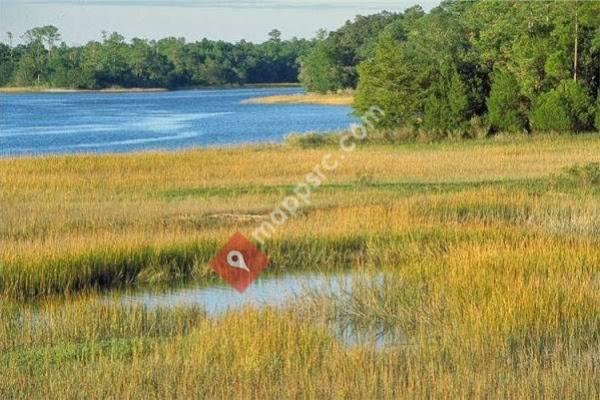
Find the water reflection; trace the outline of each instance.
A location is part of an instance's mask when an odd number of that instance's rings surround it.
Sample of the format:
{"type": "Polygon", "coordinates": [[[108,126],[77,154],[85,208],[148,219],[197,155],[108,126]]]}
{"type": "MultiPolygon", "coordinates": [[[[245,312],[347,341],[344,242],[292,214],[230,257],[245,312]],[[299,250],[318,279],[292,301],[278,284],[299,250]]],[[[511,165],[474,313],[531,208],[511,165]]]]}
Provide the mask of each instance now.
{"type": "MultiPolygon", "coordinates": [[[[249,306],[259,307],[264,306],[283,307],[313,296],[331,299],[335,301],[343,300],[352,295],[352,284],[366,279],[375,284],[382,282],[383,277],[379,275],[372,276],[357,274],[333,274],[306,273],[302,274],[264,277],[257,279],[242,295],[227,285],[219,285],[171,288],[163,291],[152,289],[138,291],[108,294],[106,300],[117,301],[125,304],[142,305],[150,308],[184,306],[200,306],[211,316],[215,317],[227,311],[236,310],[249,306]]],[[[383,327],[359,327],[350,320],[337,317],[334,321],[326,324],[338,340],[349,346],[372,346],[377,349],[405,343],[407,338],[399,332],[393,332],[383,327]]]]}
{"type": "Polygon", "coordinates": [[[110,299],[117,299],[127,304],[141,304],[151,308],[198,305],[203,307],[209,315],[214,316],[229,310],[239,309],[248,306],[281,306],[309,291],[317,291],[325,295],[338,295],[345,291],[351,291],[352,275],[332,275],[310,273],[306,274],[289,275],[259,278],[241,295],[228,285],[219,285],[179,288],[162,291],[153,290],[119,294],[109,294],[110,299]]]}
{"type": "MultiPolygon", "coordinates": [[[[155,288],[143,290],[116,291],[98,295],[97,293],[75,299],[74,307],[61,310],[70,304],[63,299],[50,300],[46,303],[15,304],[14,309],[7,308],[10,316],[10,323],[24,331],[30,330],[34,335],[52,335],[59,325],[67,321],[73,311],[88,313],[84,318],[92,317],[97,310],[103,310],[99,305],[117,305],[146,307],[150,309],[199,306],[207,311],[209,315],[216,318],[226,311],[239,309],[248,306],[261,306],[292,307],[317,326],[327,329],[341,343],[349,347],[365,347],[386,352],[401,347],[416,346],[416,343],[401,332],[393,325],[386,325],[383,320],[355,318],[358,310],[354,309],[352,288],[356,291],[366,282],[370,282],[374,291],[383,283],[383,274],[362,274],[358,273],[337,275],[314,274],[305,274],[265,277],[256,281],[244,294],[240,294],[228,286],[222,285],[160,289],[155,288]]],[[[102,318],[108,314],[101,312],[97,317],[102,318]]]]}

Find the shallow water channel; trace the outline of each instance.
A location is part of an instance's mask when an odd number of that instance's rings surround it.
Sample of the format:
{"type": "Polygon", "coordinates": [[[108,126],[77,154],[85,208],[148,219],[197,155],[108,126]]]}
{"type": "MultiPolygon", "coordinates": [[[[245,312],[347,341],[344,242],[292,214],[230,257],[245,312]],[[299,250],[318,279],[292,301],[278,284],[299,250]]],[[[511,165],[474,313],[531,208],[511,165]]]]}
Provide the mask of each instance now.
{"type": "Polygon", "coordinates": [[[310,291],[318,291],[327,295],[338,295],[352,289],[352,275],[331,275],[310,273],[265,277],[260,278],[253,282],[244,293],[239,293],[226,284],[207,285],[164,289],[152,289],[119,293],[107,295],[112,300],[117,299],[127,304],[141,304],[151,308],[156,307],[166,307],[200,305],[210,316],[215,316],[227,311],[239,309],[248,306],[282,306],[310,291]]]}
{"type": "MultiPolygon", "coordinates": [[[[380,279],[381,276],[370,277],[348,273],[338,274],[304,273],[262,277],[258,279],[243,293],[239,293],[226,284],[178,287],[165,289],[145,289],[121,292],[112,292],[106,295],[106,301],[117,301],[127,304],[139,304],[150,308],[161,307],[192,306],[200,306],[212,317],[216,317],[227,311],[238,310],[248,306],[257,307],[265,306],[284,307],[316,293],[323,296],[339,298],[351,295],[353,283],[356,279],[380,279]]],[[[384,347],[393,337],[381,329],[359,330],[350,323],[338,321],[329,326],[337,339],[348,345],[355,345],[372,344],[378,347],[384,347]]],[[[392,335],[395,340],[398,335],[392,335]]]]}

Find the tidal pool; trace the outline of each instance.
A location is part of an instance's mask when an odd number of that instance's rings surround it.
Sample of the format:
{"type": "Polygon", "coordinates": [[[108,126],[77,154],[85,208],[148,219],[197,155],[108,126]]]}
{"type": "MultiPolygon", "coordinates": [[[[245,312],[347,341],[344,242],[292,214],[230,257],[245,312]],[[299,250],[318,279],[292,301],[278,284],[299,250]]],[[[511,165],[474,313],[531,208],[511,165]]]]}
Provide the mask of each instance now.
{"type": "Polygon", "coordinates": [[[317,291],[326,295],[339,295],[344,292],[350,291],[352,286],[352,274],[335,275],[308,273],[265,277],[259,278],[243,293],[239,293],[228,285],[222,284],[207,286],[186,287],[161,290],[152,289],[111,294],[106,296],[111,300],[117,300],[127,304],[141,304],[151,308],[156,307],[166,307],[200,305],[210,316],[216,316],[226,311],[238,309],[248,306],[282,306],[310,291],[317,291]]]}
{"type": "MultiPolygon", "coordinates": [[[[212,317],[217,317],[227,311],[238,310],[248,306],[258,307],[265,306],[285,307],[316,294],[332,298],[341,299],[351,295],[353,282],[358,279],[369,279],[382,280],[382,275],[369,276],[361,274],[333,274],[305,273],[276,276],[259,277],[244,293],[239,293],[226,284],[196,286],[164,289],[154,289],[120,292],[112,292],[106,295],[106,300],[136,305],[143,305],[150,308],[166,308],[180,306],[200,306],[212,317]]],[[[378,349],[404,341],[403,335],[386,330],[380,327],[359,328],[350,321],[335,320],[327,325],[339,341],[349,346],[362,345],[373,345],[378,349]]]]}

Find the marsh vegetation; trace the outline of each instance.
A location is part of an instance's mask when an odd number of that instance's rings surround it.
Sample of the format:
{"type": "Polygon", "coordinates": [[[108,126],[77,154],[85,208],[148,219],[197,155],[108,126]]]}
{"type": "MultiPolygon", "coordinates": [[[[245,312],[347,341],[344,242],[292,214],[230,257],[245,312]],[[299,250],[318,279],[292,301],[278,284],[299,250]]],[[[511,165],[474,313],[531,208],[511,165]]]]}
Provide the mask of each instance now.
{"type": "Polygon", "coordinates": [[[0,366],[0,398],[53,398],[326,397],[363,398],[433,397],[592,398],[599,396],[600,312],[600,190],[598,186],[600,139],[596,136],[498,137],[492,140],[392,146],[373,143],[359,148],[315,194],[311,205],[281,228],[264,247],[272,259],[265,275],[324,272],[357,275],[351,290],[330,294],[313,290],[279,307],[248,307],[210,316],[199,306],[148,307],[105,299],[103,291],[126,287],[169,285],[182,280],[206,285],[219,280],[206,263],[235,230],[249,232],[332,147],[326,142],[303,147],[293,144],[114,155],[76,155],[0,159],[0,366]],[[391,334],[383,347],[367,343],[348,347],[331,328],[331,322],[391,334]]]}

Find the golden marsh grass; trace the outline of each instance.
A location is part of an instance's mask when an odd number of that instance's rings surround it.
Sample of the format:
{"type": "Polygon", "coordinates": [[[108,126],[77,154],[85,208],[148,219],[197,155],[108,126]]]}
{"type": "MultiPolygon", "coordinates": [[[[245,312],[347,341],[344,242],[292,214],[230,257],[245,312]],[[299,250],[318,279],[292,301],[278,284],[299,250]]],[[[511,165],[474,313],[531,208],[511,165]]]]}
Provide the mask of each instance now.
{"type": "Polygon", "coordinates": [[[283,308],[248,308],[213,317],[196,308],[155,309],[105,301],[92,289],[144,282],[169,282],[183,278],[211,282],[217,280],[205,263],[236,229],[249,234],[263,215],[271,211],[332,147],[302,149],[291,146],[264,146],[115,155],[60,156],[0,159],[0,346],[0,398],[433,398],[597,398],[600,394],[600,195],[596,180],[565,176],[564,168],[600,161],[600,136],[507,138],[468,142],[393,146],[369,145],[360,148],[314,193],[311,206],[279,229],[265,247],[271,257],[270,272],[317,270],[358,272],[352,291],[332,296],[312,292],[283,308]],[[345,345],[330,326],[334,321],[366,330],[380,329],[402,333],[382,347],[345,345]],[[379,279],[358,279],[365,273],[379,279]]]}
{"type": "Polygon", "coordinates": [[[336,105],[349,105],[353,104],[354,96],[352,93],[330,93],[326,94],[316,93],[304,93],[300,94],[279,95],[251,98],[244,101],[245,104],[298,104],[302,103],[309,104],[336,105]]]}

